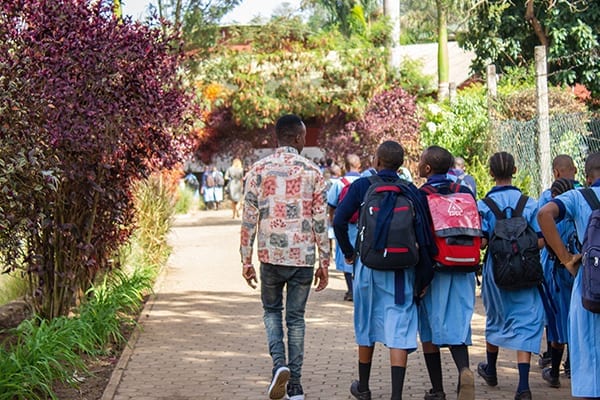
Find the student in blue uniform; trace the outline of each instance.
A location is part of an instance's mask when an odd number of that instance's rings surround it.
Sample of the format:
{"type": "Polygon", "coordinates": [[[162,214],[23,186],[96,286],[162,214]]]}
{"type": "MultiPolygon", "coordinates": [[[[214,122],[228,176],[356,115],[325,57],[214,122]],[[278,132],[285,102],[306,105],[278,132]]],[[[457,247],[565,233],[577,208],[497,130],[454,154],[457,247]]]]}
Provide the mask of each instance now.
{"type": "MultiPolygon", "coordinates": [[[[327,193],[327,199],[330,224],[333,225],[333,218],[340,201],[339,198],[344,186],[351,183],[360,177],[361,162],[359,156],[355,154],[348,154],[345,159],[345,168],[346,172],[343,177],[333,182],[327,193]]],[[[344,301],[353,301],[352,278],[353,268],[353,264],[347,264],[341,249],[336,240],[335,250],[336,248],[335,259],[336,270],[343,272],[346,281],[347,291],[344,296],[344,301]]],[[[348,225],[348,231],[351,243],[355,243],[357,234],[357,224],[355,222],[348,225]]]]}
{"type": "MultiPolygon", "coordinates": [[[[486,350],[487,362],[479,363],[477,371],[489,386],[497,386],[496,363],[500,347],[516,351],[519,374],[519,380],[514,400],[532,399],[529,384],[529,377],[531,354],[539,352],[544,326],[544,311],[540,294],[537,287],[511,291],[500,289],[495,283],[493,273],[492,256],[487,256],[483,267],[482,298],[486,313],[486,350]]],[[[513,156],[505,151],[493,154],[489,161],[490,173],[495,181],[495,185],[486,196],[492,199],[501,210],[509,209],[514,210],[521,195],[521,191],[511,183],[516,170],[513,156]]],[[[483,201],[479,199],[478,206],[482,219],[482,228],[484,235],[482,246],[487,244],[487,238],[491,237],[496,221],[495,215],[483,201]]],[[[522,215],[536,232],[540,232],[536,218],[537,211],[537,202],[529,197],[522,215]]],[[[539,246],[543,246],[543,239],[539,238],[539,246]]]]}
{"type": "MultiPolygon", "coordinates": [[[[359,379],[352,382],[350,392],[356,399],[371,400],[369,381],[375,342],[383,343],[390,351],[391,377],[392,389],[391,400],[398,400],[402,398],[402,394],[408,354],[417,348],[417,328],[418,322],[416,296],[431,280],[431,263],[429,256],[432,240],[428,229],[429,221],[427,210],[423,206],[423,197],[415,186],[405,182],[407,186],[406,195],[413,200],[416,213],[415,218],[415,228],[419,245],[420,258],[424,264],[399,271],[385,271],[372,269],[363,265],[359,258],[355,259],[355,252],[348,236],[348,222],[355,211],[359,210],[365,194],[371,184],[368,177],[361,177],[352,183],[346,196],[336,209],[333,223],[336,237],[348,264],[355,264],[353,285],[354,301],[354,324],[359,360],[358,367],[359,379]]],[[[398,180],[397,170],[403,163],[404,151],[401,145],[394,141],[385,141],[378,147],[374,163],[379,177],[385,181],[393,182],[398,180]]]]}
{"type": "MultiPolygon", "coordinates": [[[[574,254],[569,251],[561,239],[556,223],[566,219],[574,221],[578,239],[582,240],[592,211],[587,202],[579,190],[570,190],[553,199],[538,212],[538,220],[547,244],[551,247],[560,261],[575,278],[572,293],[569,312],[568,341],[570,349],[571,371],[571,392],[574,397],[589,399],[594,398],[600,398],[600,314],[593,313],[583,308],[581,300],[582,270],[579,266],[582,254],[574,254]]],[[[600,197],[600,153],[593,153],[588,156],[585,163],[586,180],[596,195],[600,197]]]]}
{"type": "MultiPolygon", "coordinates": [[[[458,400],[474,400],[474,380],[473,373],[469,367],[469,358],[468,347],[471,343],[471,321],[475,304],[475,272],[435,272],[434,277],[419,306],[419,332],[426,364],[432,387],[424,396],[424,400],[442,400],[446,398],[443,387],[442,370],[440,351],[440,346],[449,346],[453,358],[459,373],[458,400]]],[[[440,146],[430,146],[422,153],[418,168],[420,177],[427,178],[425,185],[429,185],[439,188],[449,187],[453,182],[447,175],[447,171],[453,166],[453,157],[450,152],[440,146]]],[[[460,191],[473,195],[472,191],[468,187],[460,185],[460,191]]]]}
{"type": "MultiPolygon", "coordinates": [[[[546,307],[547,320],[548,324],[546,329],[547,343],[547,350],[541,354],[537,364],[546,371],[541,372],[545,380],[549,382],[550,386],[559,387],[560,383],[558,379],[559,367],[564,351],[566,340],[566,320],[573,278],[563,268],[558,270],[553,267],[556,257],[545,246],[541,251],[541,260],[544,271],[544,276],[547,283],[554,282],[545,286],[545,294],[550,297],[558,297],[557,302],[550,300],[551,308],[546,307]],[[547,370],[546,367],[553,365],[551,370],[547,370]]],[[[582,185],[575,180],[577,169],[572,158],[568,155],[562,154],[555,157],[552,162],[552,171],[555,181],[552,185],[555,185],[554,196],[551,189],[547,189],[542,192],[538,202],[538,210],[556,195],[568,190],[567,186],[578,188],[582,185]]],[[[574,226],[571,222],[569,230],[565,222],[560,229],[561,237],[568,243],[570,235],[574,235],[574,226]]],[[[565,371],[569,376],[569,359],[568,354],[565,363],[565,371]]]]}

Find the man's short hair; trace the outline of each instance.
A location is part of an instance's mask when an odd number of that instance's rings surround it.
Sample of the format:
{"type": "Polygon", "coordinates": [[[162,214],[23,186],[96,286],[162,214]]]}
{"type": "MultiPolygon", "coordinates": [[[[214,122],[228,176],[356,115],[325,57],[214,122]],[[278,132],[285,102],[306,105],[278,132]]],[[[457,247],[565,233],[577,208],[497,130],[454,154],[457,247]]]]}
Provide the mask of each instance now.
{"type": "Polygon", "coordinates": [[[298,135],[302,134],[305,128],[304,124],[302,120],[299,116],[292,114],[288,114],[279,118],[276,123],[275,129],[277,138],[282,139],[290,139],[298,135]]]}
{"type": "Polygon", "coordinates": [[[586,177],[592,178],[596,178],[600,177],[600,152],[596,152],[589,155],[586,160],[585,165],[585,171],[586,177]]]}
{"type": "Polygon", "coordinates": [[[380,144],[377,150],[377,157],[381,165],[386,169],[390,169],[396,171],[403,164],[404,158],[404,150],[402,146],[397,141],[388,140],[380,144]]]}
{"type": "Polygon", "coordinates": [[[427,148],[424,153],[424,159],[425,163],[429,165],[431,169],[434,174],[446,174],[450,168],[452,168],[455,160],[450,152],[444,148],[439,146],[433,145],[427,148]]]}
{"type": "Polygon", "coordinates": [[[360,158],[358,155],[351,153],[346,156],[345,161],[345,167],[347,171],[354,169],[356,170],[360,169],[361,163],[360,158]]]}

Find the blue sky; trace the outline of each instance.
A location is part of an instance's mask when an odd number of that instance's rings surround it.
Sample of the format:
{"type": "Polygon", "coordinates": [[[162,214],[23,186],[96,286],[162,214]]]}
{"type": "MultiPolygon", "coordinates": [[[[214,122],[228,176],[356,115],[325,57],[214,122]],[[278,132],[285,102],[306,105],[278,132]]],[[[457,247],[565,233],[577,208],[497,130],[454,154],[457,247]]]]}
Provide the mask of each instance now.
{"type": "MultiPolygon", "coordinates": [[[[242,0],[240,4],[231,12],[225,16],[222,22],[227,23],[237,22],[238,23],[247,23],[256,16],[261,16],[267,19],[272,15],[273,10],[285,1],[294,7],[299,7],[300,0],[286,0],[282,1],[274,0],[242,0]]],[[[147,9],[149,4],[157,4],[157,0],[122,0],[124,13],[133,17],[134,19],[143,18],[144,14],[147,9]]]]}

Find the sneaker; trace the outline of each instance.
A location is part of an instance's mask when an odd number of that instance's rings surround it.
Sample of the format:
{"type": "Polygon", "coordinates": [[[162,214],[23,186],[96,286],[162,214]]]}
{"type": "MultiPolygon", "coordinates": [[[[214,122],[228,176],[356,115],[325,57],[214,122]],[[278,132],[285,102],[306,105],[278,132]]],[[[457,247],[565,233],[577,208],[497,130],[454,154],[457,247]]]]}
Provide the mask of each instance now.
{"type": "Polygon", "coordinates": [[[431,389],[425,394],[424,399],[425,400],[445,400],[446,398],[445,393],[442,391],[434,392],[433,389],[431,389]]]}
{"type": "Polygon", "coordinates": [[[514,400],[530,400],[532,399],[532,395],[530,390],[527,390],[523,392],[517,392],[515,395],[514,400]]]}
{"type": "Polygon", "coordinates": [[[474,387],[474,373],[467,368],[463,368],[460,373],[459,378],[459,386],[457,400],[475,400],[474,387]]]}
{"type": "Polygon", "coordinates": [[[371,400],[371,391],[369,390],[361,392],[359,390],[359,382],[358,380],[354,380],[351,385],[350,390],[350,392],[356,399],[361,400],[371,400]]]}
{"type": "Polygon", "coordinates": [[[552,361],[550,352],[545,352],[541,354],[540,355],[538,361],[538,366],[543,369],[544,368],[549,367],[552,361]]]}
{"type": "Polygon", "coordinates": [[[497,386],[498,383],[496,374],[492,375],[487,373],[486,368],[487,370],[487,364],[481,361],[478,365],[477,371],[480,376],[484,379],[487,385],[492,386],[497,386]]]}
{"type": "Polygon", "coordinates": [[[277,369],[273,375],[272,381],[268,389],[268,393],[269,399],[274,400],[279,400],[283,398],[286,394],[286,385],[290,376],[290,371],[288,367],[282,366],[277,369]]]}
{"type": "Polygon", "coordinates": [[[301,387],[301,384],[294,383],[296,384],[288,384],[287,387],[287,399],[292,400],[304,400],[305,398],[302,386],[301,387]]]}
{"type": "Polygon", "coordinates": [[[542,371],[542,378],[548,383],[550,387],[556,388],[560,388],[561,384],[558,376],[552,376],[552,368],[550,367],[548,368],[544,368],[542,371]]]}
{"type": "Polygon", "coordinates": [[[344,301],[347,301],[352,302],[353,300],[353,293],[349,292],[346,292],[344,296],[344,301]]]}

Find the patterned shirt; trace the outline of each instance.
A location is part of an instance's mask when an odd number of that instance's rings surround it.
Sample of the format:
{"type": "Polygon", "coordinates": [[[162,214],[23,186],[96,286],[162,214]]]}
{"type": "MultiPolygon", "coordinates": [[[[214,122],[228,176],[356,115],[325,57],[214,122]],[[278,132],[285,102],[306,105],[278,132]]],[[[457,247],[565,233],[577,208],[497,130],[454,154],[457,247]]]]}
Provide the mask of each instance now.
{"type": "Polygon", "coordinates": [[[257,248],[259,260],[264,263],[290,266],[313,267],[316,261],[316,245],[319,250],[320,267],[328,267],[330,255],[329,241],[327,236],[326,191],[326,183],[318,167],[307,159],[299,155],[294,147],[278,147],[275,153],[260,160],[253,165],[246,177],[244,208],[242,220],[240,252],[243,264],[251,264],[254,239],[258,236],[257,248]]]}

